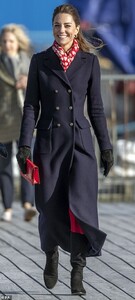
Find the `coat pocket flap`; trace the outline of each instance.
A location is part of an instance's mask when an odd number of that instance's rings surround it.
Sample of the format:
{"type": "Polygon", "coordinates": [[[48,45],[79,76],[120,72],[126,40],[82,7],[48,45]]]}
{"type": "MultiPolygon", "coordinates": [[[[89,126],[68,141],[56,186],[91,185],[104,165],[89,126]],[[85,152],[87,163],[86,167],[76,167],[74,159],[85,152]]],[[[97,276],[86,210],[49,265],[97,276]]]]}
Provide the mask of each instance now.
{"type": "Polygon", "coordinates": [[[76,122],[80,129],[81,128],[82,129],[90,127],[90,125],[89,121],[85,118],[77,120],[76,121],[76,122]]]}

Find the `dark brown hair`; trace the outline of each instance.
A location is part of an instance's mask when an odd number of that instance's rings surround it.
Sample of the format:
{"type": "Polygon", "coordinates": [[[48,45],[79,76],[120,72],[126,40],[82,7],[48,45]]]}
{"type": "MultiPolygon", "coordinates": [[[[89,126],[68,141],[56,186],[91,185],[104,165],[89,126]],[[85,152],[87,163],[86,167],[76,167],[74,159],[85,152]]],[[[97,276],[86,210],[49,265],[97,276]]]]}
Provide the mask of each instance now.
{"type": "MultiPolygon", "coordinates": [[[[74,23],[75,21],[76,26],[80,26],[80,18],[77,10],[74,6],[67,4],[63,4],[65,5],[61,5],[55,8],[53,14],[52,20],[52,24],[54,23],[54,19],[57,14],[62,13],[69,14],[73,17],[74,23]]],[[[91,48],[93,48],[93,46],[87,41],[83,35],[81,28],[79,28],[79,30],[78,34],[76,38],[78,42],[80,49],[86,52],[90,52],[91,48]]]]}

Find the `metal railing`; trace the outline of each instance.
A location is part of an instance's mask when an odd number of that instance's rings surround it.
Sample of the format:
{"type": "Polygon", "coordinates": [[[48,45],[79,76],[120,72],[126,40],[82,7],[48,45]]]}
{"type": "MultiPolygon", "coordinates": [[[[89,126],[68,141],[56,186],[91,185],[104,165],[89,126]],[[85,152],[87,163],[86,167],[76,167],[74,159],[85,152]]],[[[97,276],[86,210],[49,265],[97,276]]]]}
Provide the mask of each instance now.
{"type": "Polygon", "coordinates": [[[98,147],[96,142],[96,151],[99,164],[99,201],[135,201],[135,75],[115,74],[101,74],[101,88],[104,105],[110,137],[113,145],[114,157],[114,166],[111,171],[109,175],[106,179],[102,175],[100,167],[100,155],[98,147]]]}

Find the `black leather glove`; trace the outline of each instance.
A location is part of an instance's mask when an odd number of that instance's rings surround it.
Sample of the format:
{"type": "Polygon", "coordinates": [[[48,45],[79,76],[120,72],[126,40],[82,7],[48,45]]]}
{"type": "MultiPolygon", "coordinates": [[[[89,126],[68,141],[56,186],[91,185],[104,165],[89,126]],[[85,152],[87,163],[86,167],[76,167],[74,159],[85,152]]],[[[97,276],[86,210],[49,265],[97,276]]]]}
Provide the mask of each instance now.
{"type": "Polygon", "coordinates": [[[0,155],[5,158],[9,157],[8,156],[8,153],[6,148],[4,144],[0,143],[0,155]]]}
{"type": "Polygon", "coordinates": [[[24,147],[20,147],[16,156],[17,160],[19,166],[21,171],[22,171],[23,174],[26,174],[27,173],[26,166],[26,160],[27,158],[31,159],[31,149],[29,147],[23,146],[24,147]]]}
{"type": "Polygon", "coordinates": [[[103,164],[104,170],[104,176],[107,176],[110,170],[113,165],[114,162],[113,153],[112,149],[107,149],[109,150],[103,150],[101,153],[101,159],[103,164]]]}

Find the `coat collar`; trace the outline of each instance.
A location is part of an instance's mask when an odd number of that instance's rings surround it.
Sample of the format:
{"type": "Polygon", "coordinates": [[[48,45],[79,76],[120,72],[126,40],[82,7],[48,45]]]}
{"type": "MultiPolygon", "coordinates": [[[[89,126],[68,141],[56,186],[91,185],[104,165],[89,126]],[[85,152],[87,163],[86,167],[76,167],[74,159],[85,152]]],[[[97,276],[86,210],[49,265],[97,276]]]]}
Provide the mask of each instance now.
{"type": "Polygon", "coordinates": [[[71,87],[71,83],[72,79],[80,69],[86,62],[87,53],[86,53],[82,51],[78,51],[73,61],[66,72],[65,72],[60,64],[59,59],[52,49],[52,47],[50,47],[50,48],[46,50],[44,57],[44,65],[50,69],[60,78],[68,85],[71,87]]]}
{"type": "Polygon", "coordinates": [[[1,53],[0,56],[0,77],[2,80],[3,81],[7,83],[8,85],[15,86],[15,81],[8,72],[2,60],[1,53]]]}

